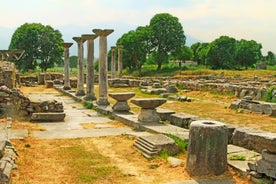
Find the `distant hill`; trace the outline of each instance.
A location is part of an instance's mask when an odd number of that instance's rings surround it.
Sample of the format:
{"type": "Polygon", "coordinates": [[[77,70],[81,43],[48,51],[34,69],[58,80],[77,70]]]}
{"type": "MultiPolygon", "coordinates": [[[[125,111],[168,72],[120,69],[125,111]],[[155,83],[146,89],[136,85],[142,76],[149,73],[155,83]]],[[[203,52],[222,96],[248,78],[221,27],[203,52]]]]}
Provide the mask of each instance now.
{"type": "MultiPolygon", "coordinates": [[[[105,28],[107,27],[97,25],[97,27],[93,26],[82,26],[84,27],[73,25],[66,25],[68,26],[63,26],[55,28],[56,29],[61,30],[59,31],[63,34],[63,38],[65,42],[71,42],[75,44],[70,48],[70,55],[77,55],[77,47],[76,43],[72,40],[72,37],[77,36],[82,36],[79,34],[92,34],[92,28],[101,28],[101,27],[105,28]]],[[[114,32],[108,36],[108,49],[112,46],[116,45],[116,41],[125,33],[126,33],[132,29],[135,29],[135,27],[131,28],[130,29],[129,25],[125,25],[119,24],[121,25],[116,25],[114,28],[114,32]]],[[[0,50],[7,50],[9,46],[12,35],[14,33],[15,29],[0,27],[0,50]]],[[[194,43],[199,42],[203,42],[198,39],[188,34],[184,34],[186,35],[186,46],[190,46],[194,43]]],[[[98,54],[98,44],[99,43],[95,42],[95,55],[97,58],[98,54]]],[[[86,50],[86,45],[85,48],[86,50]]]]}

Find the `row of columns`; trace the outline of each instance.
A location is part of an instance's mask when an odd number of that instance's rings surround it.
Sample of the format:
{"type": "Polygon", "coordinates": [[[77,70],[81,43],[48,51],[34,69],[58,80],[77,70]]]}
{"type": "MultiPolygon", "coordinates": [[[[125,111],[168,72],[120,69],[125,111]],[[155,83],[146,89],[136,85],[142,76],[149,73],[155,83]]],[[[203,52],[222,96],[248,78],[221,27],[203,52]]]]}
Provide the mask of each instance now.
{"type": "MultiPolygon", "coordinates": [[[[98,105],[109,105],[107,90],[108,86],[108,82],[107,71],[108,71],[107,64],[107,36],[115,30],[109,29],[93,29],[94,34],[85,34],[80,37],[73,37],[73,40],[77,42],[78,46],[78,76],[76,96],[83,96],[85,95],[84,99],[87,100],[96,100],[94,92],[94,40],[99,36],[99,96],[97,102],[98,105]],[[84,74],[83,67],[84,69],[83,45],[86,40],[87,42],[87,78],[86,82],[87,86],[87,93],[85,94],[84,87],[84,74]]],[[[64,72],[65,78],[63,90],[71,90],[70,84],[69,63],[69,49],[74,43],[63,43],[64,51],[64,72]]],[[[121,78],[122,76],[122,51],[123,47],[118,45],[118,77],[121,78]]],[[[115,47],[111,47],[111,78],[115,78],[115,47]]]]}

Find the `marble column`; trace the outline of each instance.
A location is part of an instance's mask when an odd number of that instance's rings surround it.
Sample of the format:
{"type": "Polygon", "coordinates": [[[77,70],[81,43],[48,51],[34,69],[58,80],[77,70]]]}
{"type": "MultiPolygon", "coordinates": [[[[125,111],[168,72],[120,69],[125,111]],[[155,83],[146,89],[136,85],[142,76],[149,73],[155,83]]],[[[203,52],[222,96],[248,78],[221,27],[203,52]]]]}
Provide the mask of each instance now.
{"type": "Polygon", "coordinates": [[[93,34],[85,34],[81,36],[83,40],[87,40],[87,67],[86,84],[86,97],[85,95],[84,99],[90,101],[96,100],[95,94],[94,91],[94,77],[95,79],[94,72],[94,41],[97,37],[97,35],[93,34]]]}
{"type": "Polygon", "coordinates": [[[99,96],[97,102],[98,105],[108,105],[110,104],[108,100],[108,93],[107,89],[108,85],[107,67],[107,36],[113,32],[115,30],[111,29],[107,29],[101,30],[103,29],[93,29],[93,31],[98,37],[99,35],[99,96]]]}
{"type": "Polygon", "coordinates": [[[123,68],[122,59],[122,51],[123,47],[124,46],[120,45],[118,47],[118,78],[122,78],[122,72],[123,68]]]}
{"type": "Polygon", "coordinates": [[[63,89],[65,90],[69,90],[71,89],[70,82],[70,70],[69,66],[70,68],[69,63],[69,48],[74,44],[72,43],[64,43],[62,44],[64,48],[64,84],[63,89]]]}
{"type": "Polygon", "coordinates": [[[83,46],[84,40],[80,37],[73,37],[73,40],[77,42],[78,46],[78,77],[77,86],[77,90],[75,95],[78,96],[83,96],[85,95],[84,88],[84,71],[83,73],[84,68],[83,53],[83,46]]]}
{"type": "Polygon", "coordinates": [[[112,46],[111,49],[111,78],[114,79],[116,74],[115,73],[116,68],[115,55],[115,51],[116,47],[114,46],[112,46]]]}

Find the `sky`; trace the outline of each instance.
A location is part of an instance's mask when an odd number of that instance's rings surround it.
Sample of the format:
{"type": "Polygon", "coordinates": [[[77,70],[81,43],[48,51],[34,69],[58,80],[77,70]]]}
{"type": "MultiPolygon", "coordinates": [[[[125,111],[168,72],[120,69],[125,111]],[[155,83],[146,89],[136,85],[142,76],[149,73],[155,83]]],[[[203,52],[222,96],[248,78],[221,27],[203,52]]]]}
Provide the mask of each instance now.
{"type": "Polygon", "coordinates": [[[114,29],[114,32],[108,36],[108,47],[115,45],[117,40],[125,33],[138,27],[148,25],[152,17],[158,13],[169,13],[178,18],[183,27],[185,34],[188,38],[187,45],[191,44],[196,41],[210,42],[225,34],[238,40],[243,39],[250,40],[254,40],[263,45],[262,51],[265,56],[268,50],[276,54],[276,0],[173,0],[0,0],[1,4],[0,31],[0,49],[8,49],[11,37],[15,30],[24,23],[41,23],[44,25],[51,25],[54,29],[58,29],[63,35],[64,42],[73,42],[75,46],[70,48],[70,53],[77,54],[77,48],[71,37],[80,36],[83,34],[92,34],[92,29],[114,29]]]}

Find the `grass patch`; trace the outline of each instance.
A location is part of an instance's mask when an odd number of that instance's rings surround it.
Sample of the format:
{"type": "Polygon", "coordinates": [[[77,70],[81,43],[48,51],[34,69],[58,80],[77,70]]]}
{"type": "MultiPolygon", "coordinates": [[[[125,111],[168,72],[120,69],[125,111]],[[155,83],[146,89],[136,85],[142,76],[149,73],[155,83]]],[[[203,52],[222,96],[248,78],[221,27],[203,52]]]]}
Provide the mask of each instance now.
{"type": "Polygon", "coordinates": [[[59,149],[60,156],[67,158],[67,163],[69,167],[69,173],[74,173],[77,183],[92,183],[97,181],[104,180],[110,176],[113,175],[122,175],[118,168],[111,165],[109,160],[98,152],[96,149],[87,151],[84,147],[83,145],[73,144],[68,147],[64,147],[59,149]]]}
{"type": "Polygon", "coordinates": [[[84,107],[87,109],[92,109],[93,108],[93,104],[90,102],[84,102],[84,107]]]}
{"type": "Polygon", "coordinates": [[[183,140],[179,138],[174,135],[170,134],[166,134],[166,135],[175,141],[178,146],[179,146],[182,151],[187,151],[188,146],[188,142],[183,140]]]}
{"type": "Polygon", "coordinates": [[[246,159],[247,158],[243,155],[232,155],[228,158],[231,160],[236,160],[245,161],[246,159]]]}

